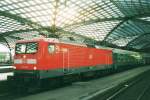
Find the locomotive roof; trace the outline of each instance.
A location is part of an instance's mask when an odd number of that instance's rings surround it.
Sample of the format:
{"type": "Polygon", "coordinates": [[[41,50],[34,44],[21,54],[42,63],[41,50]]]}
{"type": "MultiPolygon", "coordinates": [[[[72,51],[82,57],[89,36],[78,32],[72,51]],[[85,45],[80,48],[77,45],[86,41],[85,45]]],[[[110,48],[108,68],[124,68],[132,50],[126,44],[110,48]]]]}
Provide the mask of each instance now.
{"type": "Polygon", "coordinates": [[[19,40],[15,43],[19,43],[30,42],[37,42],[45,40],[42,38],[36,38],[34,39],[27,39],[23,40],[19,40]]]}
{"type": "Polygon", "coordinates": [[[54,38],[36,38],[38,39],[26,40],[18,40],[17,43],[31,42],[35,42],[44,41],[52,43],[62,43],[75,45],[87,47],[87,45],[83,43],[79,43],[75,41],[63,40],[58,39],[54,38]]]}
{"type": "Polygon", "coordinates": [[[118,49],[113,49],[114,54],[115,53],[126,54],[139,54],[139,52],[130,51],[126,50],[118,49]]]}
{"type": "MultiPolygon", "coordinates": [[[[28,40],[18,40],[17,43],[31,42],[35,42],[44,41],[52,43],[61,43],[74,45],[86,47],[90,47],[90,45],[83,43],[81,43],[77,41],[65,40],[53,38],[34,38],[36,39],[28,40]]],[[[91,47],[99,49],[105,49],[110,50],[114,50],[114,48],[106,47],[98,45],[93,46],[95,47],[91,46],[91,47]]],[[[118,48],[117,52],[119,50],[118,48]]],[[[116,51],[116,50],[115,49],[115,51],[116,51]]],[[[123,51],[123,50],[122,49],[122,51],[123,51]]],[[[124,49],[124,51],[125,51],[125,50],[124,49]]]]}
{"type": "MultiPolygon", "coordinates": [[[[76,41],[67,40],[63,40],[54,38],[34,38],[36,39],[28,40],[21,40],[17,41],[17,43],[30,42],[35,42],[44,41],[52,43],[61,43],[75,45],[79,46],[88,47],[88,45],[84,43],[80,43],[76,41]]],[[[93,46],[98,49],[104,49],[111,50],[115,53],[126,54],[138,54],[138,52],[136,52],[125,50],[118,49],[114,48],[106,47],[98,45],[93,46]]]]}

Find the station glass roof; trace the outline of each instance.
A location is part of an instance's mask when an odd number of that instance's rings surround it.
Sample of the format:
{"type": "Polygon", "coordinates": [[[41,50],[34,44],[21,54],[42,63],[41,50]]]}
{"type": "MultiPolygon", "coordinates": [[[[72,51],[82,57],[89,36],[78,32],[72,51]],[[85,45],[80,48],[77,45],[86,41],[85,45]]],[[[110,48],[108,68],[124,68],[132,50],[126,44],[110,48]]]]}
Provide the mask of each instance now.
{"type": "Polygon", "coordinates": [[[43,37],[47,36],[60,38],[73,37],[77,40],[81,40],[83,42],[88,41],[92,41],[89,43],[97,43],[102,45],[121,48],[126,49],[144,51],[150,51],[150,0],[0,0],[0,42],[10,47],[14,47],[15,40],[26,39],[31,39],[39,37],[43,37]]]}

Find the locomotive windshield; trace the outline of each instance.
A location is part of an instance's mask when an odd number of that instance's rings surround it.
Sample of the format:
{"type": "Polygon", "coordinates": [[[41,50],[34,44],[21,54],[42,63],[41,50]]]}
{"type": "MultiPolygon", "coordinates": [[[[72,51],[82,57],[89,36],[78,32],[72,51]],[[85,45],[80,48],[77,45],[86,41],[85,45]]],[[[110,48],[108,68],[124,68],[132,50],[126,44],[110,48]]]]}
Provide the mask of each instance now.
{"type": "Polygon", "coordinates": [[[36,53],[37,51],[38,45],[39,44],[35,42],[31,42],[29,43],[17,43],[16,45],[16,49],[15,50],[16,54],[21,54],[32,53],[36,53]]]}

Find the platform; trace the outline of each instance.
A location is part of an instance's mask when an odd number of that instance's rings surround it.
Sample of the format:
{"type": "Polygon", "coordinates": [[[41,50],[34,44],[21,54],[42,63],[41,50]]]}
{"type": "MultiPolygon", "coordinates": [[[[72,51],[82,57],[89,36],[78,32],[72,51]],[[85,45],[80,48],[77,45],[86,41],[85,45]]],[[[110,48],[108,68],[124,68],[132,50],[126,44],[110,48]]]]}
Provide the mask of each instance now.
{"type": "Polygon", "coordinates": [[[65,87],[54,90],[52,90],[36,94],[20,98],[16,99],[17,100],[49,100],[88,100],[88,98],[98,92],[103,92],[118,85],[119,84],[136,76],[148,70],[150,70],[150,66],[147,66],[143,67],[139,67],[135,69],[133,69],[118,73],[108,76],[86,82],[78,82],[74,83],[70,86],[65,87]]]}
{"type": "Polygon", "coordinates": [[[13,66],[0,66],[0,81],[8,80],[7,79],[8,74],[9,75],[13,75],[12,69],[13,71],[13,66]]]}

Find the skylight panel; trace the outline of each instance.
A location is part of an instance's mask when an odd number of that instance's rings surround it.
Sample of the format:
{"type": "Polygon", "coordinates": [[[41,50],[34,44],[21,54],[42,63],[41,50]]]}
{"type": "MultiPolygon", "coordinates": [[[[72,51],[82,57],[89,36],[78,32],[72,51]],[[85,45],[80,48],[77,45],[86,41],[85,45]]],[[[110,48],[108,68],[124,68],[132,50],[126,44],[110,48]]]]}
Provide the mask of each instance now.
{"type": "Polygon", "coordinates": [[[111,21],[106,21],[108,22],[102,22],[89,25],[83,26],[70,30],[70,31],[74,32],[78,34],[84,35],[92,38],[98,40],[102,41],[104,38],[109,32],[109,31],[113,29],[116,25],[117,23],[118,25],[119,21],[113,21],[115,22],[111,21]]]}
{"type": "Polygon", "coordinates": [[[119,38],[112,42],[110,43],[115,44],[119,46],[122,47],[127,45],[129,41],[134,40],[132,39],[136,37],[127,37],[125,38],[119,38]]]}

